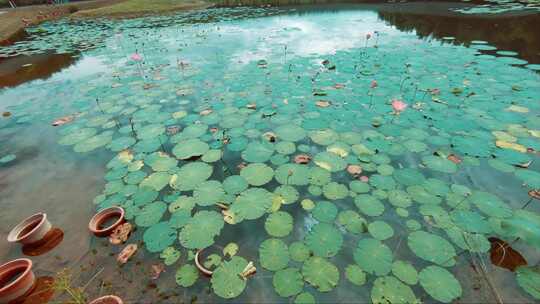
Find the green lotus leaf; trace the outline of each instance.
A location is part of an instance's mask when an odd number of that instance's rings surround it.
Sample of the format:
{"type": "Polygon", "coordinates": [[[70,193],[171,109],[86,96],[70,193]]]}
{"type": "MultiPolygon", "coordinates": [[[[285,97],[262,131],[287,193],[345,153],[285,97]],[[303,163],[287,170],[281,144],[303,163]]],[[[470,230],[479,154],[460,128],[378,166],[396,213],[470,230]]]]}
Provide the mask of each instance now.
{"type": "Polygon", "coordinates": [[[392,189],[396,188],[396,184],[392,176],[386,176],[378,174],[375,174],[370,177],[369,181],[370,185],[380,190],[392,190],[392,189]]]}
{"type": "Polygon", "coordinates": [[[523,181],[523,183],[524,183],[531,188],[535,189],[539,189],[540,187],[540,173],[536,171],[533,171],[529,169],[520,169],[515,172],[516,177],[523,181]]]}
{"type": "Polygon", "coordinates": [[[173,247],[166,247],[160,254],[160,258],[164,259],[164,264],[168,266],[173,265],[180,258],[181,254],[182,253],[173,247]]]}
{"type": "Polygon", "coordinates": [[[277,187],[274,193],[280,196],[282,204],[291,204],[297,201],[299,197],[299,194],[295,187],[290,185],[282,185],[278,187],[277,187]]]}
{"type": "Polygon", "coordinates": [[[316,303],[315,299],[313,295],[307,292],[302,292],[304,293],[300,293],[295,299],[294,304],[314,304],[316,303]]]}
{"type": "Polygon", "coordinates": [[[345,185],[334,182],[331,182],[323,186],[323,193],[325,197],[331,200],[335,200],[342,199],[348,196],[349,192],[347,187],[345,185]]]}
{"type": "Polygon", "coordinates": [[[217,267],[222,263],[222,257],[216,254],[210,254],[210,255],[205,258],[207,259],[203,262],[203,266],[208,269],[211,269],[217,267]]]}
{"type": "Polygon", "coordinates": [[[345,271],[346,277],[349,281],[355,285],[360,286],[366,283],[366,275],[361,268],[357,265],[351,264],[346,267],[345,271]]]}
{"type": "Polygon", "coordinates": [[[540,266],[529,267],[521,266],[516,268],[516,278],[519,286],[535,299],[540,301],[540,266]]]}
{"type": "Polygon", "coordinates": [[[326,130],[314,131],[313,131],[309,133],[309,137],[317,144],[326,146],[332,144],[338,140],[339,136],[336,132],[330,129],[324,129],[326,130]]]}
{"type": "Polygon", "coordinates": [[[387,275],[391,271],[393,256],[392,251],[384,244],[378,240],[374,239],[366,238],[360,240],[356,249],[354,252],[354,260],[364,271],[379,276],[387,275]]]}
{"type": "Polygon", "coordinates": [[[16,155],[14,154],[10,154],[6,155],[1,158],[0,159],[0,164],[5,164],[11,162],[16,159],[16,155]]]}
{"type": "Polygon", "coordinates": [[[281,140],[293,142],[300,141],[305,138],[306,134],[306,132],[299,126],[292,124],[285,124],[287,125],[282,125],[278,127],[274,130],[279,140],[281,140]]]}
{"type": "Polygon", "coordinates": [[[376,198],[374,196],[363,194],[364,195],[359,195],[355,197],[354,202],[357,208],[363,213],[369,216],[378,216],[382,215],[385,209],[384,205],[376,198]]]}
{"type": "Polygon", "coordinates": [[[294,164],[285,164],[278,167],[275,172],[275,177],[277,181],[281,184],[294,185],[305,185],[309,184],[310,173],[310,169],[306,165],[294,164]]]}
{"type": "Polygon", "coordinates": [[[451,214],[452,221],[460,228],[468,232],[488,234],[492,231],[490,224],[479,214],[475,212],[471,211],[459,210],[454,210],[451,214]]]}
{"type": "Polygon", "coordinates": [[[96,134],[97,130],[93,128],[79,128],[81,129],[76,129],[66,135],[65,135],[59,140],[59,144],[64,145],[74,145],[81,142],[85,141],[85,140],[90,138],[96,134]]]}
{"type": "Polygon", "coordinates": [[[115,180],[110,182],[105,185],[104,193],[108,195],[109,195],[120,192],[123,188],[124,187],[124,183],[120,180],[115,180]]]}
{"type": "Polygon", "coordinates": [[[221,230],[224,225],[223,217],[218,213],[214,211],[208,211],[204,210],[196,213],[181,230],[179,236],[180,241],[183,247],[190,249],[203,249],[210,246],[214,243],[214,237],[220,234],[221,230]]]}
{"type": "Polygon", "coordinates": [[[223,187],[226,192],[230,194],[238,194],[247,189],[248,188],[248,184],[247,182],[242,176],[238,175],[231,175],[226,178],[223,182],[223,187]]]}
{"type": "Polygon", "coordinates": [[[261,186],[271,181],[274,175],[274,170],[270,167],[265,164],[261,163],[253,163],[244,168],[240,171],[240,175],[251,185],[256,186],[261,186]]]}
{"type": "Polygon", "coordinates": [[[276,271],[282,269],[286,267],[289,261],[289,252],[287,246],[284,242],[279,239],[267,239],[260,244],[259,250],[259,254],[260,262],[262,267],[271,271],[276,271]]]}
{"type": "Polygon", "coordinates": [[[491,217],[506,218],[512,216],[512,209],[506,204],[496,196],[488,192],[474,191],[469,199],[477,208],[485,214],[491,217]]]}
{"type": "Polygon", "coordinates": [[[101,133],[93,136],[82,141],[77,143],[74,147],[74,151],[80,153],[84,153],[89,152],[104,146],[108,144],[112,141],[112,137],[113,131],[105,131],[101,133]]]}
{"type": "Polygon", "coordinates": [[[456,253],[454,247],[445,239],[437,235],[428,233],[424,231],[415,231],[408,235],[408,245],[415,255],[425,260],[442,266],[449,267],[455,265],[455,261],[456,253]]]}
{"type": "Polygon", "coordinates": [[[298,268],[287,268],[278,271],[274,274],[273,279],[273,284],[274,288],[278,294],[282,297],[290,297],[300,293],[304,287],[304,283],[302,275],[298,268]]]}
{"type": "Polygon", "coordinates": [[[247,162],[256,163],[263,163],[269,160],[274,152],[274,148],[272,144],[267,142],[250,142],[245,149],[241,154],[242,159],[247,162]]]}
{"type": "Polygon", "coordinates": [[[356,180],[354,180],[350,182],[349,185],[350,190],[358,194],[367,193],[369,192],[370,188],[369,184],[367,183],[356,180]]]}
{"type": "Polygon", "coordinates": [[[201,206],[210,206],[222,201],[225,195],[223,188],[220,182],[213,180],[203,182],[196,187],[193,192],[193,196],[197,204],[201,206]]]}
{"type": "Polygon", "coordinates": [[[324,223],[320,223],[315,225],[306,237],[306,244],[315,256],[326,257],[331,257],[336,255],[340,250],[343,243],[343,237],[341,233],[337,228],[330,224],[324,223]]]}
{"type": "Polygon", "coordinates": [[[396,207],[407,208],[411,206],[412,205],[412,201],[408,193],[402,190],[391,190],[389,191],[388,192],[388,201],[393,205],[396,207]]]}
{"type": "Polygon", "coordinates": [[[325,222],[330,223],[334,221],[338,213],[338,209],[337,209],[336,205],[333,204],[327,201],[321,201],[316,204],[314,209],[311,212],[314,218],[321,222],[325,222]]]}
{"type": "Polygon", "coordinates": [[[160,252],[169,246],[173,244],[177,237],[177,233],[176,230],[169,226],[169,222],[161,222],[151,226],[144,232],[143,237],[147,250],[151,252],[160,252]]]}
{"type": "Polygon", "coordinates": [[[280,154],[285,155],[289,155],[295,152],[296,151],[296,147],[294,143],[293,142],[285,141],[280,141],[275,145],[276,151],[277,152],[280,154]]]}
{"type": "Polygon", "coordinates": [[[272,205],[272,194],[266,190],[261,188],[249,188],[240,194],[236,199],[232,205],[230,209],[233,213],[237,215],[239,221],[246,219],[249,220],[253,220],[258,218],[262,216],[269,210],[272,205]]]}
{"type": "Polygon", "coordinates": [[[269,215],[266,220],[265,225],[265,229],[270,236],[277,237],[283,237],[289,235],[293,228],[293,217],[289,213],[282,211],[278,211],[269,215]]]}
{"type": "Polygon", "coordinates": [[[373,221],[375,222],[371,222],[368,226],[368,230],[369,232],[373,237],[374,238],[380,240],[385,240],[393,236],[394,234],[393,228],[390,225],[383,221],[373,221]]]}
{"type": "Polygon", "coordinates": [[[138,191],[132,196],[133,198],[133,203],[138,206],[147,204],[154,201],[158,196],[159,194],[160,193],[149,187],[139,187],[138,191]]]}
{"type": "Polygon", "coordinates": [[[163,216],[167,209],[167,205],[162,202],[158,201],[145,205],[136,215],[135,224],[140,227],[148,227],[158,223],[163,216]]]}
{"type": "Polygon", "coordinates": [[[309,183],[312,185],[323,186],[327,184],[331,181],[331,174],[328,170],[318,167],[313,167],[309,175],[309,183]]]}
{"type": "Polygon", "coordinates": [[[177,160],[171,157],[164,153],[160,152],[155,152],[145,157],[145,163],[151,167],[153,171],[168,171],[176,167],[178,162],[177,160]]]}
{"type": "Polygon", "coordinates": [[[121,137],[113,139],[111,143],[110,143],[108,147],[111,151],[116,152],[118,152],[128,148],[136,143],[136,139],[130,136],[123,136],[125,137],[121,137]]]}
{"type": "Polygon", "coordinates": [[[162,190],[165,186],[169,184],[169,182],[171,179],[171,175],[165,172],[156,172],[148,176],[140,183],[140,187],[148,187],[158,191],[162,190]]]}
{"type": "Polygon", "coordinates": [[[313,160],[316,165],[331,172],[335,172],[344,170],[347,166],[347,162],[339,156],[333,153],[327,152],[321,152],[314,156],[313,160]]]}
{"type": "Polygon", "coordinates": [[[194,265],[190,264],[185,264],[177,270],[175,277],[176,281],[177,284],[182,287],[189,287],[193,285],[197,280],[199,276],[199,273],[197,269],[194,265]]]}
{"type": "Polygon", "coordinates": [[[433,170],[445,173],[455,173],[457,170],[457,165],[448,159],[436,156],[430,155],[431,156],[426,156],[422,158],[422,162],[429,168],[433,170]]]}
{"type": "Polygon", "coordinates": [[[212,163],[216,162],[222,158],[223,154],[221,150],[215,149],[210,149],[212,150],[208,150],[206,153],[202,155],[201,160],[207,163],[212,163]]]}
{"type": "Polygon", "coordinates": [[[319,257],[311,257],[306,261],[304,263],[302,269],[302,273],[304,280],[314,287],[320,292],[327,292],[331,291],[334,287],[338,285],[340,275],[337,267],[327,260],[323,258],[319,257]]]}
{"type": "Polygon", "coordinates": [[[310,257],[310,251],[309,249],[304,243],[300,242],[294,242],[290,244],[289,249],[289,253],[292,260],[298,262],[303,262],[308,258],[310,257]]]}
{"type": "Polygon", "coordinates": [[[468,250],[472,252],[479,252],[484,253],[490,250],[491,245],[488,239],[482,234],[472,233],[466,232],[461,229],[457,227],[450,227],[446,228],[446,232],[454,244],[465,250],[468,250]]]}
{"type": "Polygon", "coordinates": [[[373,304],[400,303],[405,303],[418,304],[422,302],[417,299],[412,290],[409,286],[402,283],[394,277],[390,276],[386,276],[384,277],[378,277],[373,284],[371,292],[371,299],[373,304]]]}
{"type": "Polygon", "coordinates": [[[344,210],[339,213],[337,220],[338,224],[344,226],[348,231],[352,233],[357,234],[363,233],[367,231],[367,221],[356,212],[351,210],[344,210]]]}
{"type": "Polygon", "coordinates": [[[454,275],[444,268],[437,266],[428,266],[419,272],[419,280],[420,284],[429,295],[436,300],[445,303],[450,303],[457,298],[461,296],[462,290],[460,283],[454,276],[454,275]]]}
{"type": "Polygon", "coordinates": [[[157,137],[165,132],[165,128],[163,125],[159,124],[152,124],[143,127],[136,130],[136,132],[138,139],[142,140],[149,139],[157,137]]]}
{"type": "Polygon", "coordinates": [[[404,261],[400,260],[396,260],[392,265],[392,272],[394,276],[395,276],[403,282],[409,285],[416,285],[418,282],[418,273],[417,271],[411,263],[404,261]]]}
{"type": "Polygon", "coordinates": [[[189,125],[179,133],[172,138],[175,138],[174,142],[178,142],[182,140],[194,139],[200,137],[206,133],[209,127],[205,124],[192,124],[190,125],[189,125]]]}
{"type": "Polygon", "coordinates": [[[192,190],[201,183],[207,180],[212,174],[213,170],[212,166],[202,162],[192,162],[184,165],[180,168],[177,174],[177,179],[173,182],[171,182],[171,186],[175,189],[182,191],[187,191],[192,190]]]}
{"type": "Polygon", "coordinates": [[[198,139],[188,139],[180,142],[173,148],[172,153],[179,159],[185,160],[194,157],[201,156],[210,150],[208,144],[198,139]]]}
{"type": "Polygon", "coordinates": [[[196,203],[196,201],[194,197],[188,196],[183,195],[178,197],[175,201],[170,204],[168,208],[169,212],[173,213],[173,214],[182,210],[186,211],[190,211],[195,207],[196,203]]]}
{"type": "Polygon", "coordinates": [[[415,186],[411,186],[407,187],[407,192],[409,195],[413,200],[413,201],[417,202],[421,204],[438,205],[442,202],[441,198],[428,192],[423,186],[417,185],[413,185],[415,186]]]}
{"type": "Polygon", "coordinates": [[[504,219],[501,223],[501,230],[507,235],[520,238],[524,240],[527,244],[540,248],[540,215],[526,210],[516,210],[511,218],[504,219]]]}
{"type": "Polygon", "coordinates": [[[232,242],[230,243],[228,243],[223,249],[223,255],[231,258],[236,255],[239,249],[239,247],[236,243],[232,242]]]}

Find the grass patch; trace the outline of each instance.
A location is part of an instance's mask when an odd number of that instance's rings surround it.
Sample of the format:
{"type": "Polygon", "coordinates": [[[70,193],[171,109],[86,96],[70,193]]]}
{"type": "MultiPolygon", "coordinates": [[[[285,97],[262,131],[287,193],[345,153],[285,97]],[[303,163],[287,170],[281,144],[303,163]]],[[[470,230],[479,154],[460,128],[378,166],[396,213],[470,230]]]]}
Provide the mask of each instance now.
{"type": "Polygon", "coordinates": [[[75,14],[77,16],[95,17],[104,16],[116,16],[120,17],[125,16],[132,16],[170,12],[170,11],[185,10],[208,7],[211,4],[202,0],[128,0],[117,4],[100,8],[82,11],[75,14]]]}

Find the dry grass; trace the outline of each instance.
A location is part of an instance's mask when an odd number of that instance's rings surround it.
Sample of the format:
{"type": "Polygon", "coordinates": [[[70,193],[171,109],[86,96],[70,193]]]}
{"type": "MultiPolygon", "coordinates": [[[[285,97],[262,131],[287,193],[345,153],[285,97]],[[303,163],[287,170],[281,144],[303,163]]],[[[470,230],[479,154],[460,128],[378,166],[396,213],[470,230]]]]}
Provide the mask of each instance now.
{"type": "Polygon", "coordinates": [[[111,6],[77,12],[74,16],[79,17],[131,17],[150,14],[156,14],[182,10],[200,9],[210,7],[211,3],[200,0],[127,0],[125,1],[111,6]]]}

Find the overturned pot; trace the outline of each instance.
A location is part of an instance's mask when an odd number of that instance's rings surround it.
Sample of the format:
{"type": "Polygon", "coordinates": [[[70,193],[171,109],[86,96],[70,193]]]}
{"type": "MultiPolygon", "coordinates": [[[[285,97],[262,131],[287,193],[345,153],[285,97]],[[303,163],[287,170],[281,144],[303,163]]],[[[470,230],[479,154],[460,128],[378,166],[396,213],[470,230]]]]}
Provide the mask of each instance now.
{"type": "Polygon", "coordinates": [[[37,213],[27,218],[22,221],[12,229],[8,235],[7,240],[10,242],[16,242],[24,244],[24,245],[37,243],[43,239],[47,233],[51,230],[52,226],[50,222],[49,222],[45,213],[37,213]]]}
{"type": "Polygon", "coordinates": [[[0,266],[0,303],[8,303],[22,298],[32,291],[36,279],[32,269],[33,264],[31,260],[23,258],[24,259],[17,259],[4,264],[0,266]]]}
{"type": "Polygon", "coordinates": [[[109,236],[113,231],[116,228],[120,225],[125,222],[125,212],[123,208],[117,206],[108,208],[102,210],[93,216],[89,223],[89,230],[93,232],[95,236],[102,237],[109,236]]]}
{"type": "Polygon", "coordinates": [[[107,295],[93,300],[88,304],[123,304],[123,303],[122,299],[117,296],[113,295],[107,295]]]}

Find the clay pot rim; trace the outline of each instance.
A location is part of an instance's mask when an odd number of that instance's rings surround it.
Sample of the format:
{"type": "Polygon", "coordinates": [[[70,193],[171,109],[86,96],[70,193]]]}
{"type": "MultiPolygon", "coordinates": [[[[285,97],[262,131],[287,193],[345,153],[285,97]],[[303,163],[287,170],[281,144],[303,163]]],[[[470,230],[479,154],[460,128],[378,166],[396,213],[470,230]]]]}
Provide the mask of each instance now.
{"type": "Polygon", "coordinates": [[[212,276],[213,275],[213,271],[207,269],[199,262],[200,253],[202,253],[203,249],[201,249],[197,251],[195,255],[195,264],[199,271],[208,276],[212,276]]]}
{"type": "Polygon", "coordinates": [[[123,304],[123,302],[121,298],[115,295],[106,295],[95,299],[88,303],[91,304],[95,304],[100,302],[98,301],[102,301],[108,299],[116,301],[119,304],[123,304]]]}
{"type": "Polygon", "coordinates": [[[113,206],[102,210],[95,214],[91,219],[88,226],[90,231],[96,234],[101,234],[106,233],[113,230],[113,229],[124,221],[125,212],[123,208],[117,206],[113,206]],[[105,228],[99,229],[99,224],[109,218],[115,216],[120,217],[113,223],[105,228]]]}
{"type": "Polygon", "coordinates": [[[3,286],[0,286],[0,293],[5,291],[20,283],[20,281],[25,279],[25,278],[32,270],[33,264],[32,260],[25,258],[19,258],[21,259],[16,259],[8,262],[4,264],[0,265],[0,272],[1,274],[4,270],[8,270],[13,264],[22,263],[20,267],[14,267],[16,268],[20,268],[25,267],[25,270],[20,274],[19,274],[17,278],[8,284],[3,286]]]}
{"type": "Polygon", "coordinates": [[[24,219],[15,226],[9,233],[7,238],[8,242],[13,242],[11,243],[19,242],[27,237],[41,228],[41,227],[47,220],[47,213],[39,212],[28,217],[24,219]],[[39,222],[35,226],[32,230],[28,232],[23,235],[20,235],[22,230],[29,225],[33,224],[37,221],[32,218],[40,218],[39,222]]]}

